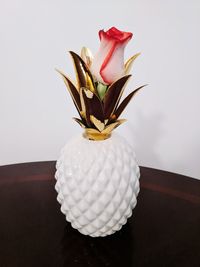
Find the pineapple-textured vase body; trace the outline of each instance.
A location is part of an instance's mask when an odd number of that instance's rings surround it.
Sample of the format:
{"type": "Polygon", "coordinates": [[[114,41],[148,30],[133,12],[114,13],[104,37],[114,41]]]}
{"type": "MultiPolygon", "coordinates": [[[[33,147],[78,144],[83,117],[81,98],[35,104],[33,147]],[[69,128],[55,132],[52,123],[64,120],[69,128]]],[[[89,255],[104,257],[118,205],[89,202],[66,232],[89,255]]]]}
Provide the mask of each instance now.
{"type": "Polygon", "coordinates": [[[110,235],[119,230],[126,223],[128,218],[132,215],[132,210],[135,206],[137,201],[136,198],[139,192],[139,179],[140,175],[139,168],[136,162],[134,152],[131,146],[120,135],[114,134],[109,138],[101,141],[96,141],[88,140],[81,135],[69,141],[62,150],[56,165],[57,170],[55,176],[57,180],[55,188],[58,194],[57,199],[61,205],[61,210],[66,216],[66,220],[71,222],[72,226],[83,234],[95,237],[110,235]]]}

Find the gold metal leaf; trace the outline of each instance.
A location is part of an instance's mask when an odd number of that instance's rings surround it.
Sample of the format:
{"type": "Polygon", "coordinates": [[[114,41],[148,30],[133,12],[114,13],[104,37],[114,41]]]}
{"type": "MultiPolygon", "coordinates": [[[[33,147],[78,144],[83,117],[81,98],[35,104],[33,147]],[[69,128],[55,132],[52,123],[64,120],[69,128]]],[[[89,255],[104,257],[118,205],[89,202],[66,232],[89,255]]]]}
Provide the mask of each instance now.
{"type": "Polygon", "coordinates": [[[83,95],[83,89],[81,86],[80,91],[80,96],[81,110],[81,114],[84,119],[86,119],[87,123],[88,121],[87,122],[86,111],[86,106],[83,95]]]}
{"type": "Polygon", "coordinates": [[[142,53],[138,53],[136,54],[127,60],[125,64],[125,74],[129,74],[134,61],[135,61],[135,59],[142,53]]]}
{"type": "Polygon", "coordinates": [[[96,141],[100,141],[108,139],[111,135],[109,132],[109,134],[100,132],[98,130],[91,128],[86,128],[84,133],[83,136],[87,139],[96,141]]]}
{"type": "Polygon", "coordinates": [[[96,90],[94,84],[92,75],[89,70],[85,63],[81,58],[81,57],[72,51],[70,51],[70,53],[72,57],[73,60],[76,73],[77,80],[78,86],[79,91],[81,87],[84,87],[88,89],[94,93],[96,93],[96,90]]]}
{"type": "Polygon", "coordinates": [[[85,90],[84,90],[87,97],[87,98],[92,99],[94,95],[89,89],[88,91],[86,87],[85,90]]]}
{"type": "Polygon", "coordinates": [[[85,120],[86,116],[86,113],[83,111],[80,112],[82,119],[84,118],[85,120]]]}
{"type": "Polygon", "coordinates": [[[104,121],[104,113],[102,103],[100,99],[93,93],[88,89],[87,88],[83,88],[83,93],[82,93],[85,105],[86,111],[86,115],[88,118],[89,121],[90,119],[90,117],[88,116],[92,115],[98,119],[98,120],[103,121],[104,121]]]}
{"type": "Polygon", "coordinates": [[[118,120],[116,122],[112,123],[105,127],[105,129],[101,132],[104,134],[110,134],[113,130],[126,121],[125,119],[122,119],[118,120]]]}
{"type": "Polygon", "coordinates": [[[84,46],[81,50],[81,57],[88,67],[88,69],[91,65],[93,60],[93,56],[92,53],[89,48],[85,47],[84,46]]]}
{"type": "Polygon", "coordinates": [[[117,119],[115,114],[112,114],[110,117],[109,121],[116,121],[116,119],[117,119]]]}
{"type": "Polygon", "coordinates": [[[104,130],[105,126],[106,125],[95,117],[96,116],[90,115],[90,119],[91,121],[100,132],[104,130]]]}
{"type": "Polygon", "coordinates": [[[143,85],[136,89],[127,96],[116,109],[114,112],[115,118],[117,119],[121,114],[128,104],[133,97],[134,96],[135,96],[137,92],[145,86],[147,85],[143,85]]]}
{"type": "Polygon", "coordinates": [[[61,71],[57,69],[56,70],[62,77],[66,86],[67,86],[69,92],[76,107],[80,115],[81,107],[80,96],[78,91],[74,85],[66,75],[61,71]]]}
{"type": "Polygon", "coordinates": [[[86,128],[86,130],[88,133],[95,134],[99,134],[100,133],[97,129],[91,128],[86,128]]]}
{"type": "Polygon", "coordinates": [[[86,127],[82,120],[79,119],[75,117],[73,117],[73,118],[81,127],[85,129],[86,127]]]}
{"type": "Polygon", "coordinates": [[[104,97],[104,109],[105,119],[108,119],[112,115],[118,104],[120,100],[124,90],[126,84],[131,75],[128,75],[124,76],[119,79],[112,84],[111,84],[106,93],[104,97]]]}

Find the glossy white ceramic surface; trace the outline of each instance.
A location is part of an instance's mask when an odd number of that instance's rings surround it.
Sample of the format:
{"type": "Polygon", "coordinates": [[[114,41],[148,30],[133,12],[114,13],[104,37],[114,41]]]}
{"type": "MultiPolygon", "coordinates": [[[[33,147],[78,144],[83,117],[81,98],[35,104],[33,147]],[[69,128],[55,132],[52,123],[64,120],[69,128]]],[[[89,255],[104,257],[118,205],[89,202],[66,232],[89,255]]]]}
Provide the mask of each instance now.
{"type": "Polygon", "coordinates": [[[136,198],[139,192],[139,178],[140,174],[133,149],[121,136],[114,133],[109,139],[102,141],[91,141],[86,139],[81,135],[69,141],[62,150],[56,165],[57,170],[55,176],[57,180],[55,188],[58,193],[57,199],[61,205],[61,210],[66,216],[66,220],[71,222],[72,226],[83,234],[94,237],[110,235],[119,230],[126,223],[128,218],[132,215],[132,210],[135,206],[137,201],[136,198]]]}

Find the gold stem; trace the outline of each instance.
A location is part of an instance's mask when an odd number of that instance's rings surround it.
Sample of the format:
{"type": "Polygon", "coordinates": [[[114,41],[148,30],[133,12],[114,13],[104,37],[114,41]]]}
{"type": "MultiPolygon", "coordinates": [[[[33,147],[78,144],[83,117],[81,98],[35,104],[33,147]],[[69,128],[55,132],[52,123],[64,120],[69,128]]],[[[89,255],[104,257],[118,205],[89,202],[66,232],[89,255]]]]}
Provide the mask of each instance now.
{"type": "Polygon", "coordinates": [[[83,137],[89,140],[98,141],[106,140],[107,139],[111,137],[111,133],[107,133],[95,132],[87,131],[87,129],[86,127],[84,134],[83,132],[83,137]]]}

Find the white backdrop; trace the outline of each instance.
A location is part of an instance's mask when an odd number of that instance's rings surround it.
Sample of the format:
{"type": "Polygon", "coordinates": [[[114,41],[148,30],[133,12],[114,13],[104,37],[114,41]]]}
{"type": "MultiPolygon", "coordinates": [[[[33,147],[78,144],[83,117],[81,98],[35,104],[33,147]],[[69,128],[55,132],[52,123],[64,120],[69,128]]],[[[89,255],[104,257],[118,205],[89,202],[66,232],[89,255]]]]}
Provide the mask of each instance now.
{"type": "Polygon", "coordinates": [[[111,1],[105,0],[97,1],[87,0],[83,1],[49,0],[0,0],[0,132],[0,165],[22,162],[49,160],[55,160],[58,156],[60,149],[70,137],[82,131],[70,118],[76,115],[76,111],[61,79],[54,70],[55,67],[64,70],[68,75],[73,76],[72,62],[66,51],[73,50],[78,53],[83,45],[89,47],[95,52],[99,45],[97,30],[114,26],[122,30],[133,32],[134,37],[127,47],[126,52],[126,59],[138,51],[143,53],[136,61],[133,70],[133,77],[127,88],[127,93],[137,86],[148,82],[149,86],[139,93],[129,106],[123,117],[127,118],[128,122],[116,130],[124,135],[135,148],[139,164],[200,178],[200,166],[199,162],[200,142],[199,106],[200,94],[199,82],[200,72],[200,33],[199,29],[200,21],[200,0],[185,1],[179,0],[135,0],[111,1]]]}

